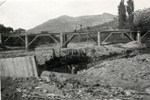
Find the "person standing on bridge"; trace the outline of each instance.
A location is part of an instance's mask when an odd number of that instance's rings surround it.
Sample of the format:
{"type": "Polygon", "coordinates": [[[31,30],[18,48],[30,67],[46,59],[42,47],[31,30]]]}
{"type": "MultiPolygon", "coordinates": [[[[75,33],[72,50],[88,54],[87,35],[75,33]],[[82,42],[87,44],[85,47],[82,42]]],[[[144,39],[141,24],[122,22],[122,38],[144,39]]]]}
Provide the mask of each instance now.
{"type": "Polygon", "coordinates": [[[77,31],[77,27],[75,27],[74,30],[75,33],[77,31]]]}
{"type": "Polygon", "coordinates": [[[82,24],[80,24],[80,33],[82,30],[82,24]]]}
{"type": "Polygon", "coordinates": [[[90,27],[88,25],[87,28],[86,28],[88,32],[90,29],[90,27]]]}

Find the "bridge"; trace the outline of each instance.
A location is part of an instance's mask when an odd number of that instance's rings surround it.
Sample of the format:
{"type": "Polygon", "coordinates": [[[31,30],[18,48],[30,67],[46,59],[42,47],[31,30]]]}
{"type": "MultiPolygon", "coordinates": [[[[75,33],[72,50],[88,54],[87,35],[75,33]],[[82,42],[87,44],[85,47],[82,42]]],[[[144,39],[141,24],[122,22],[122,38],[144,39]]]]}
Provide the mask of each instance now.
{"type": "Polygon", "coordinates": [[[67,46],[77,35],[79,39],[80,42],[81,38],[82,40],[81,35],[88,41],[88,39],[90,39],[94,42],[99,46],[105,42],[111,37],[113,37],[113,39],[115,39],[117,38],[113,35],[116,34],[118,35],[116,36],[122,35],[129,39],[129,40],[133,41],[137,40],[135,41],[141,42],[142,39],[148,35],[149,32],[150,34],[150,30],[149,30],[143,34],[142,32],[138,31],[139,32],[133,31],[131,31],[127,29],[120,29],[122,30],[117,30],[101,31],[88,31],[72,32],[55,33],[45,32],[43,32],[34,34],[28,33],[16,34],[12,34],[0,33],[0,44],[4,44],[6,42],[11,38],[15,38],[14,37],[18,38],[22,41],[23,41],[25,45],[25,49],[28,50],[28,49],[33,42],[39,37],[44,36],[49,37],[62,48],[67,48],[67,46]],[[31,36],[35,38],[29,40],[29,39],[31,36]],[[5,38],[4,40],[1,38],[5,38]]]}

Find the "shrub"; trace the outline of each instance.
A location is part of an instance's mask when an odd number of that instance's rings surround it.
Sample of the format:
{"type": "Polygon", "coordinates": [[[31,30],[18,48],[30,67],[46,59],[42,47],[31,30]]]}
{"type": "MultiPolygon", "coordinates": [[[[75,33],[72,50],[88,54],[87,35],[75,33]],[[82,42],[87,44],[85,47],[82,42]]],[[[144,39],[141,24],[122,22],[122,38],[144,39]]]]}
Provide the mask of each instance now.
{"type": "Polygon", "coordinates": [[[150,8],[146,8],[148,9],[139,10],[134,13],[134,25],[136,28],[136,30],[140,29],[141,31],[145,31],[149,29],[150,27],[150,8]]]}

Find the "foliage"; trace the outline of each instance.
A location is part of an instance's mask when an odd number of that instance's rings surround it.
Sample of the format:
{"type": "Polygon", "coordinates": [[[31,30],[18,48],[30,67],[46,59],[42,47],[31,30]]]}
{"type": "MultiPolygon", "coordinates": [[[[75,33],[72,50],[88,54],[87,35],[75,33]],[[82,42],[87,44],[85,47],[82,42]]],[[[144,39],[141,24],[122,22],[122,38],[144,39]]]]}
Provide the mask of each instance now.
{"type": "Polygon", "coordinates": [[[119,26],[119,29],[123,29],[125,26],[127,19],[126,12],[126,8],[124,2],[124,0],[121,0],[120,5],[119,4],[118,9],[119,19],[118,20],[119,24],[118,28],[119,26]]]}
{"type": "Polygon", "coordinates": [[[132,30],[134,29],[133,21],[134,19],[134,13],[133,15],[134,11],[134,1],[132,0],[128,0],[127,3],[127,7],[126,7],[128,15],[126,26],[126,28],[128,28],[132,30]]]}
{"type": "Polygon", "coordinates": [[[8,33],[14,30],[12,29],[14,28],[9,27],[5,27],[4,25],[0,24],[0,33],[8,33]]]}
{"type": "Polygon", "coordinates": [[[133,22],[136,28],[136,30],[140,29],[141,31],[145,31],[149,29],[150,27],[150,8],[146,8],[148,9],[139,10],[134,13],[134,21],[133,22]]]}

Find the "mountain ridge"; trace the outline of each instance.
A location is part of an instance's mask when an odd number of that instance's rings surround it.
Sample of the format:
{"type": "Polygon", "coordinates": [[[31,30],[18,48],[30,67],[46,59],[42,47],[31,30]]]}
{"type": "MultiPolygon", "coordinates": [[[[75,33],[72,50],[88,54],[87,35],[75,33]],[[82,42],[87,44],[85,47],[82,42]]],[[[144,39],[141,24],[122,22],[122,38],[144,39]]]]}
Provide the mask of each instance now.
{"type": "Polygon", "coordinates": [[[80,24],[84,27],[82,28],[84,28],[88,26],[90,27],[93,26],[102,24],[108,22],[112,21],[116,16],[117,15],[113,15],[108,13],[102,13],[104,14],[92,15],[87,15],[74,17],[66,15],[63,15],[53,19],[49,19],[49,20],[31,29],[27,30],[29,32],[34,33],[38,33],[42,31],[57,32],[68,32],[73,31],[74,27],[78,27],[79,30],[80,24]]]}

